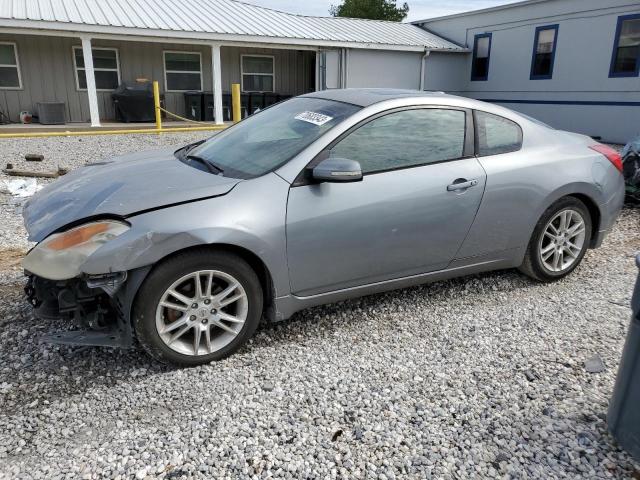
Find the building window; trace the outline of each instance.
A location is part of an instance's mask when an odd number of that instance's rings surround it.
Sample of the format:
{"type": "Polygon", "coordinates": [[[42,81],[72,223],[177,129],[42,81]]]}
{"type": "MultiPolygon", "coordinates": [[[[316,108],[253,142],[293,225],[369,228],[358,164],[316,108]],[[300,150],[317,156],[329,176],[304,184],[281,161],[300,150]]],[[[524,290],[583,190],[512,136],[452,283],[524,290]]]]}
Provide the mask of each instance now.
{"type": "MultiPolygon", "coordinates": [[[[118,50],[113,48],[92,48],[92,54],[96,87],[97,90],[104,90],[108,91],[116,89],[120,82],[120,76],[118,50]]],[[[73,47],[74,57],[74,62],[76,73],[77,90],[87,90],[86,74],[82,47],[73,47]]]]}
{"type": "Polygon", "coordinates": [[[242,90],[246,92],[274,92],[274,57],[262,55],[241,55],[241,62],[242,90]]]}
{"type": "Polygon", "coordinates": [[[517,151],[521,149],[523,140],[522,129],[517,123],[500,116],[480,111],[474,111],[476,142],[476,156],[488,156],[502,154],[517,151]]]}
{"type": "Polygon", "coordinates": [[[164,57],[165,79],[165,90],[171,92],[179,92],[193,90],[202,90],[202,79],[201,56],[199,52],[164,51],[164,57]]]}
{"type": "Polygon", "coordinates": [[[558,25],[554,25],[536,28],[534,42],[531,72],[530,79],[551,79],[553,75],[554,62],[555,56],[558,32],[558,25]]]}
{"type": "Polygon", "coordinates": [[[0,89],[22,89],[21,78],[17,50],[15,43],[0,42],[0,89]]]}
{"type": "Polygon", "coordinates": [[[472,81],[485,81],[488,79],[492,34],[490,33],[483,34],[479,34],[475,36],[473,52],[472,69],[472,81]]]}
{"type": "Polygon", "coordinates": [[[634,77],[639,75],[640,71],[640,14],[624,16],[618,18],[610,72],[610,77],[634,77]]]}

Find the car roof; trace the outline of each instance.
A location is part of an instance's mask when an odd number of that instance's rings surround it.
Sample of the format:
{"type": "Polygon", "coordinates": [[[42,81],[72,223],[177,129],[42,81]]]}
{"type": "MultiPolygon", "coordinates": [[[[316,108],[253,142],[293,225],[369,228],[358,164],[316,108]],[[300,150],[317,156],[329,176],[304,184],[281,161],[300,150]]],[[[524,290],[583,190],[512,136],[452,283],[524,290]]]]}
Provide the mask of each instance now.
{"type": "Polygon", "coordinates": [[[479,110],[501,116],[516,122],[521,125],[526,124],[542,126],[552,128],[547,125],[530,117],[523,115],[518,112],[496,104],[475,99],[447,94],[443,92],[380,88],[350,88],[346,89],[333,89],[309,93],[301,96],[308,98],[318,98],[352,104],[365,108],[384,102],[389,102],[397,106],[411,105],[414,100],[419,104],[431,104],[479,110]]]}
{"type": "Polygon", "coordinates": [[[436,99],[452,98],[451,96],[441,92],[435,92],[385,88],[348,88],[346,89],[332,89],[314,92],[303,95],[301,97],[318,98],[343,102],[365,107],[381,102],[391,100],[403,98],[421,98],[430,97],[436,99]]]}

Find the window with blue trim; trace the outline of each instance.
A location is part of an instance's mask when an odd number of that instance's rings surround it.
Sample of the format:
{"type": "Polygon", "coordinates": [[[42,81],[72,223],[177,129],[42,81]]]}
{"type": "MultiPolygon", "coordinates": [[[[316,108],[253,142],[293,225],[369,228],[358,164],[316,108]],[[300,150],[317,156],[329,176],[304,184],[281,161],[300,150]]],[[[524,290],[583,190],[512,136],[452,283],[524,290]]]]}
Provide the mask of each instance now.
{"type": "Polygon", "coordinates": [[[618,18],[618,22],[616,32],[610,72],[610,77],[634,77],[639,75],[640,71],[640,15],[626,15],[618,18]]]}
{"type": "Polygon", "coordinates": [[[485,81],[488,79],[489,69],[489,64],[491,48],[492,34],[490,33],[481,34],[475,35],[474,42],[472,65],[472,72],[471,81],[485,81]]]}
{"type": "Polygon", "coordinates": [[[536,28],[535,34],[530,79],[552,79],[553,72],[558,32],[558,25],[550,25],[536,28]]]}

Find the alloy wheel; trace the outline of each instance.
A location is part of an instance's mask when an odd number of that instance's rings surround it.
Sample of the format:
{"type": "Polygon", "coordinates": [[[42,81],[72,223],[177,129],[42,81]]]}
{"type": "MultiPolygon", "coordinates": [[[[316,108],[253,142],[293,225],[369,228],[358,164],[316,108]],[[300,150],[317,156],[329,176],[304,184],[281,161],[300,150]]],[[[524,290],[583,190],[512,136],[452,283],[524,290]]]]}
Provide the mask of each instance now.
{"type": "Polygon", "coordinates": [[[218,351],[230,343],[241,331],[248,315],[248,298],[245,290],[239,281],[227,273],[214,270],[201,270],[183,276],[170,285],[162,295],[156,309],[156,329],[163,342],[171,349],[182,354],[192,356],[206,355],[218,351]]]}
{"type": "Polygon", "coordinates": [[[539,253],[541,261],[545,268],[552,272],[559,273],[571,268],[579,258],[585,246],[585,231],[586,233],[585,221],[581,213],[573,209],[564,209],[555,215],[547,224],[541,237],[539,244],[539,253]]]}

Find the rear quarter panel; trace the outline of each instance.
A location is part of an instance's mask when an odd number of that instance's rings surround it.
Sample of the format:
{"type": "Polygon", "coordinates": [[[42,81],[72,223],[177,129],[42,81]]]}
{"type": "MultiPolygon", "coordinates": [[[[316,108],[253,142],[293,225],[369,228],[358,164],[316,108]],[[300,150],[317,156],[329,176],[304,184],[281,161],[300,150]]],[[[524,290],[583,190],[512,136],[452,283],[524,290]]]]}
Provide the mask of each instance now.
{"type": "Polygon", "coordinates": [[[478,158],[487,175],[486,189],[483,200],[473,225],[457,256],[460,259],[512,250],[522,257],[537,222],[548,207],[561,197],[574,194],[585,195],[594,201],[601,210],[611,201],[612,192],[618,188],[615,177],[620,175],[605,157],[589,149],[587,145],[597,143],[586,137],[553,130],[528,122],[523,126],[523,145],[521,151],[478,158]]]}

